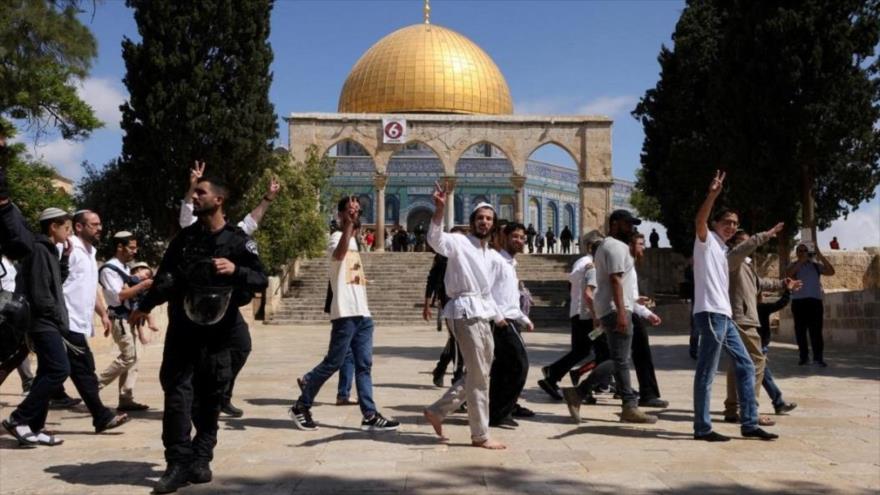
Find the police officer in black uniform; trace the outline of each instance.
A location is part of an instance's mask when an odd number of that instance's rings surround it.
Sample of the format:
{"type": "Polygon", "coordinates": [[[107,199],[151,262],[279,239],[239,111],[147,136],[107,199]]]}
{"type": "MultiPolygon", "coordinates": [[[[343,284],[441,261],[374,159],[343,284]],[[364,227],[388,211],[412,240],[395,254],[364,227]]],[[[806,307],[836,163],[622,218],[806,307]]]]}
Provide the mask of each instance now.
{"type": "Polygon", "coordinates": [[[193,206],[198,222],[184,229],[171,241],[158,270],[154,284],[130,318],[132,325],[140,325],[155,306],[168,301],[169,322],[160,372],[160,380],[165,396],[162,433],[167,469],[155,487],[155,493],[170,493],[189,483],[206,483],[212,480],[210,463],[217,440],[218,421],[223,393],[232,377],[230,350],[234,329],[244,323],[238,307],[248,303],[256,292],[266,289],[268,280],[258,256],[256,243],[237,227],[226,222],[222,208],[229,195],[228,188],[219,179],[201,178],[193,193],[193,206]],[[196,430],[195,437],[191,436],[192,425],[196,430]]]}

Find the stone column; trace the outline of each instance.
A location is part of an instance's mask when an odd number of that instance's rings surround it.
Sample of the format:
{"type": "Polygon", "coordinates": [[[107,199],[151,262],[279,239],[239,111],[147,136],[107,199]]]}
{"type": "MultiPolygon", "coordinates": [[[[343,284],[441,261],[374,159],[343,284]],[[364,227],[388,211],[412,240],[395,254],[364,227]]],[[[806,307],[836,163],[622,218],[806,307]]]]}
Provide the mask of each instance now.
{"type": "Polygon", "coordinates": [[[450,189],[447,195],[447,198],[445,214],[445,230],[448,231],[454,226],[455,202],[454,190],[456,182],[456,176],[445,176],[442,183],[441,181],[441,186],[448,184],[450,189]]]}
{"type": "Polygon", "coordinates": [[[525,197],[525,190],[524,185],[526,180],[525,176],[515,175],[510,178],[510,180],[514,190],[514,221],[525,225],[524,215],[525,197]]]}
{"type": "Polygon", "coordinates": [[[611,208],[611,199],[613,181],[582,181],[579,183],[580,211],[579,237],[596,228],[604,233],[606,230],[606,221],[611,208]]]}
{"type": "Polygon", "coordinates": [[[387,175],[379,174],[374,176],[374,185],[377,191],[376,198],[376,232],[373,250],[379,252],[384,252],[385,248],[385,189],[388,177],[387,175]]]}

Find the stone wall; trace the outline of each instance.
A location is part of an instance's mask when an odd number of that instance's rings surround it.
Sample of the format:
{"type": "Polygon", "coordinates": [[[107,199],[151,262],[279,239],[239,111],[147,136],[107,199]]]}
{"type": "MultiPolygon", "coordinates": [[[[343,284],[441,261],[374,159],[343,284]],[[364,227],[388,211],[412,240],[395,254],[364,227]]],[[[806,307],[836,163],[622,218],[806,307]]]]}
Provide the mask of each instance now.
{"type": "MultiPolygon", "coordinates": [[[[875,351],[880,349],[880,288],[826,293],[824,300],[824,319],[823,334],[826,347],[858,347],[859,349],[875,351]]],[[[780,320],[777,338],[782,341],[795,343],[794,325],[790,307],[779,312],[780,320]]]]}

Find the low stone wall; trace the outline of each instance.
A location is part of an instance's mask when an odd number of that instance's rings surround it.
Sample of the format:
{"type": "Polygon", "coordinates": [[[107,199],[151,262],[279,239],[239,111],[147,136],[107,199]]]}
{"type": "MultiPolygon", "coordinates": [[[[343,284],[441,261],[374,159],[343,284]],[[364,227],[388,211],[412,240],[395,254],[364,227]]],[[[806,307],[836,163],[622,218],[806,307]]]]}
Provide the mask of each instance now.
{"type": "MultiPolygon", "coordinates": [[[[826,293],[824,299],[824,317],[823,334],[826,346],[843,347],[857,347],[863,350],[880,350],[880,289],[875,288],[866,290],[834,292],[826,293]]],[[[778,332],[778,339],[795,344],[794,324],[790,306],[779,313],[780,321],[778,332]]]]}

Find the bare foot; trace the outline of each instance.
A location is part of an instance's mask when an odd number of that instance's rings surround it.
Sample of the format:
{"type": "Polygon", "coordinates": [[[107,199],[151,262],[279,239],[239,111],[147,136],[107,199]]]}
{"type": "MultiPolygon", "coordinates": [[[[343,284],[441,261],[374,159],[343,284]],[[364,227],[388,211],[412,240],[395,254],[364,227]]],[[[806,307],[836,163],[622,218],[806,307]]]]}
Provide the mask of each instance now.
{"type": "Polygon", "coordinates": [[[503,450],[507,448],[506,445],[496,441],[490,440],[492,439],[488,439],[482,442],[472,442],[473,446],[487,449],[492,450],[503,450]]]}
{"type": "Polygon", "coordinates": [[[427,422],[431,424],[435,432],[441,440],[447,440],[447,438],[443,435],[442,430],[442,420],[430,412],[427,409],[422,412],[427,422]]]}

